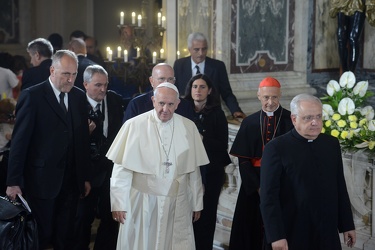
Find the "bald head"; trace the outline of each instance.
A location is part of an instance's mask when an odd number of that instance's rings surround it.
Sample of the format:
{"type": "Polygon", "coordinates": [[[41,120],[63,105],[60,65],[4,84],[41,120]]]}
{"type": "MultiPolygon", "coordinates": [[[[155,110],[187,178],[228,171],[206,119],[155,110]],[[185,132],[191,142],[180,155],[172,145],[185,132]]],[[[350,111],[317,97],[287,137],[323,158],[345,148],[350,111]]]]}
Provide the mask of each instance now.
{"type": "Polygon", "coordinates": [[[76,54],[87,54],[86,45],[83,39],[77,38],[75,38],[71,40],[69,44],[69,50],[73,51],[76,54]]]}
{"type": "Polygon", "coordinates": [[[168,82],[174,84],[175,82],[174,72],[173,68],[169,65],[165,63],[162,63],[155,65],[152,71],[152,76],[148,78],[153,88],[154,91],[158,85],[164,82],[168,82]]]}

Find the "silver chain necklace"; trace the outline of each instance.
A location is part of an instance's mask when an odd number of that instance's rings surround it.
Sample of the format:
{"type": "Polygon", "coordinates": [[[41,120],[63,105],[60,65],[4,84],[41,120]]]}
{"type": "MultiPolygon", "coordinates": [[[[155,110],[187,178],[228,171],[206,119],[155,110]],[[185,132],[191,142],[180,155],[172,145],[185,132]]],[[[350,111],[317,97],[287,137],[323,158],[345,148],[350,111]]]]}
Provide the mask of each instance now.
{"type": "Polygon", "coordinates": [[[163,164],[162,165],[166,166],[166,173],[169,173],[170,169],[170,167],[172,164],[173,163],[169,161],[169,156],[172,144],[174,133],[174,119],[172,118],[173,125],[172,126],[172,134],[171,141],[169,146],[168,153],[167,152],[163,144],[161,136],[159,132],[159,130],[156,123],[155,124],[158,136],[159,136],[160,142],[162,146],[162,148],[166,156],[166,161],[161,163],[163,164]]]}
{"type": "MultiPolygon", "coordinates": [[[[263,131],[262,114],[262,110],[260,113],[260,130],[262,141],[263,149],[264,147],[264,140],[263,131]]],[[[271,140],[274,139],[276,133],[280,122],[283,111],[283,108],[281,108],[281,110],[279,118],[277,122],[276,127],[275,129],[272,137],[271,140]]],[[[268,115],[267,116],[268,118],[268,115]]]]}

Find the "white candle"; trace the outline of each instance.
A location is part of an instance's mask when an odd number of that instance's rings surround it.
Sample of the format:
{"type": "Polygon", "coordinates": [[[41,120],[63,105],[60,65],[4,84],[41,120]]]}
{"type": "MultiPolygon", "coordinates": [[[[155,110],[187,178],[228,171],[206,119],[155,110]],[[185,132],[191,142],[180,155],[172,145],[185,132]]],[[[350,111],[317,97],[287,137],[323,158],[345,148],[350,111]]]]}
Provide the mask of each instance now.
{"type": "Polygon", "coordinates": [[[135,25],[135,21],[136,13],[134,12],[132,12],[132,24],[135,25]]]}
{"type": "Polygon", "coordinates": [[[160,50],[160,58],[163,58],[164,50],[162,47],[160,50]]]}
{"type": "Polygon", "coordinates": [[[128,51],[126,50],[124,50],[124,62],[128,62],[128,51]]]}
{"type": "Polygon", "coordinates": [[[166,23],[165,25],[166,21],[166,17],[164,16],[162,16],[162,27],[165,28],[166,27],[166,23]]]}
{"type": "Polygon", "coordinates": [[[156,64],[156,59],[157,53],[155,52],[153,52],[153,56],[152,63],[155,64],[156,64]]]}
{"type": "Polygon", "coordinates": [[[117,57],[120,58],[121,58],[121,48],[122,47],[118,46],[117,51],[117,57]]]}
{"type": "Polygon", "coordinates": [[[157,23],[159,27],[161,24],[161,14],[162,13],[158,12],[157,17],[157,23]]]}
{"type": "Polygon", "coordinates": [[[140,49],[141,48],[137,47],[137,57],[140,57],[140,49]]]}
{"type": "Polygon", "coordinates": [[[180,51],[177,51],[177,59],[181,58],[180,57],[180,51]]]}
{"type": "Polygon", "coordinates": [[[110,47],[107,47],[106,50],[106,57],[108,61],[109,59],[109,55],[110,47]]]}
{"type": "Polygon", "coordinates": [[[108,60],[111,61],[112,61],[112,57],[113,51],[111,50],[109,50],[109,56],[108,60]]]}
{"type": "Polygon", "coordinates": [[[138,27],[141,27],[142,25],[142,16],[140,15],[138,15],[138,27]]]}
{"type": "Polygon", "coordinates": [[[121,12],[120,15],[120,25],[123,25],[124,23],[124,12],[121,12]]]}

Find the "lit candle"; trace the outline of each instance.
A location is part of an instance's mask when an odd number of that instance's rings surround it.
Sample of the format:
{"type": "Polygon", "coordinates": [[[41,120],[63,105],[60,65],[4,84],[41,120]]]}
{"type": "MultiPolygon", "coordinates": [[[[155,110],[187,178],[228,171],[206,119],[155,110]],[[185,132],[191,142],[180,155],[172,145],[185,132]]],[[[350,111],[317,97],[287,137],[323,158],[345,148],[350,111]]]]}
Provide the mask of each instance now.
{"type": "Polygon", "coordinates": [[[159,27],[161,24],[161,14],[162,13],[158,12],[157,17],[157,23],[159,27]]]}
{"type": "Polygon", "coordinates": [[[107,47],[106,50],[106,57],[108,61],[109,59],[109,55],[110,47],[107,47]]]}
{"type": "Polygon", "coordinates": [[[124,12],[121,12],[120,15],[120,25],[123,25],[124,23],[124,12]]]}
{"type": "Polygon", "coordinates": [[[166,17],[164,16],[162,16],[162,27],[165,28],[166,27],[166,23],[165,25],[166,21],[166,17]]]}
{"type": "Polygon", "coordinates": [[[137,57],[140,57],[140,49],[141,48],[137,47],[137,57]]]}
{"type": "Polygon", "coordinates": [[[121,58],[121,46],[118,46],[117,51],[117,57],[120,58],[121,58]]]}
{"type": "Polygon", "coordinates": [[[163,58],[164,50],[162,47],[160,50],[160,58],[163,58]]]}
{"type": "Polygon", "coordinates": [[[124,50],[124,62],[128,62],[128,51],[126,50],[124,50]]]}
{"type": "Polygon", "coordinates": [[[138,15],[138,27],[141,27],[142,25],[142,16],[140,15],[138,15]]]}
{"type": "Polygon", "coordinates": [[[134,12],[132,12],[132,24],[135,25],[135,21],[136,13],[134,12]]]}
{"type": "Polygon", "coordinates": [[[153,56],[152,63],[155,64],[156,64],[156,59],[157,53],[155,52],[153,52],[153,56]]]}
{"type": "Polygon", "coordinates": [[[181,58],[180,57],[180,51],[177,51],[177,59],[181,58]]]}
{"type": "Polygon", "coordinates": [[[112,57],[113,51],[111,50],[109,50],[109,56],[108,60],[111,61],[112,61],[112,57]]]}

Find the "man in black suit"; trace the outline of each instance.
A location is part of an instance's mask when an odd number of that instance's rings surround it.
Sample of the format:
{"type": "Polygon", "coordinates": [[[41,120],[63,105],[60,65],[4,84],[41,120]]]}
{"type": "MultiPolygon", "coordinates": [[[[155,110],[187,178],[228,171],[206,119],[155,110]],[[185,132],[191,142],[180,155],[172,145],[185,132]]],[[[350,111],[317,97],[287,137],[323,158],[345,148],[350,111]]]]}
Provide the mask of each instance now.
{"type": "Polygon", "coordinates": [[[86,45],[83,39],[77,38],[73,38],[69,43],[69,50],[73,51],[77,56],[78,58],[78,70],[77,77],[75,82],[75,86],[83,90],[85,90],[84,86],[83,85],[83,74],[86,68],[90,65],[95,65],[96,63],[87,58],[87,54],[86,45]]]}
{"type": "Polygon", "coordinates": [[[78,199],[87,195],[90,190],[89,175],[89,132],[87,116],[87,103],[84,92],[73,86],[77,74],[78,60],[74,53],[67,50],[61,50],[56,52],[52,58],[52,62],[49,79],[41,83],[22,91],[16,107],[16,121],[12,137],[12,147],[9,158],[6,194],[12,199],[16,199],[17,194],[22,194],[27,200],[37,223],[40,249],[45,249],[51,245],[55,249],[71,249],[70,242],[71,235],[78,199]]]}
{"type": "Polygon", "coordinates": [[[23,72],[21,90],[25,89],[47,80],[50,74],[50,67],[52,62],[51,58],[53,54],[53,47],[51,43],[46,39],[42,38],[38,38],[28,43],[27,51],[30,57],[30,62],[33,67],[27,69],[23,72]]]}
{"type": "Polygon", "coordinates": [[[245,118],[246,116],[242,111],[235,96],[232,92],[227,73],[226,68],[223,62],[206,56],[208,48],[206,37],[201,33],[196,32],[189,35],[188,38],[188,48],[191,56],[176,60],[174,64],[174,70],[176,78],[176,85],[180,93],[185,93],[187,83],[188,83],[191,77],[199,73],[205,74],[210,78],[219,94],[226,104],[232,114],[236,118],[245,118]]]}
{"type": "Polygon", "coordinates": [[[98,214],[101,221],[98,229],[94,247],[95,250],[102,249],[109,250],[116,249],[118,230],[118,222],[113,220],[110,206],[110,179],[112,172],[113,162],[107,159],[105,155],[122,125],[123,112],[122,97],[115,92],[107,90],[108,84],[108,75],[104,68],[99,65],[93,65],[87,67],[84,73],[84,86],[86,90],[89,118],[90,142],[92,170],[90,170],[92,188],[90,194],[85,198],[80,200],[77,212],[75,227],[75,237],[76,241],[74,249],[80,250],[89,248],[91,233],[91,225],[94,220],[96,214],[98,214]]]}
{"type": "MultiPolygon", "coordinates": [[[[152,91],[136,97],[131,100],[128,105],[125,112],[124,118],[124,122],[129,119],[145,112],[149,111],[153,109],[153,103],[151,98],[153,94],[154,89],[160,84],[164,82],[168,82],[174,84],[175,80],[173,68],[169,65],[165,63],[161,63],[154,66],[152,72],[152,76],[149,77],[149,80],[153,89],[152,91]]],[[[180,102],[175,112],[180,115],[181,115],[191,120],[195,119],[194,118],[194,112],[193,105],[189,102],[184,99],[180,98],[180,102]]]]}

